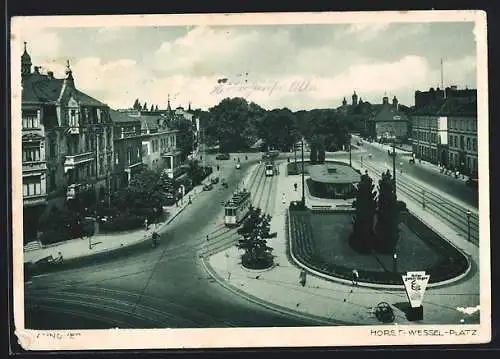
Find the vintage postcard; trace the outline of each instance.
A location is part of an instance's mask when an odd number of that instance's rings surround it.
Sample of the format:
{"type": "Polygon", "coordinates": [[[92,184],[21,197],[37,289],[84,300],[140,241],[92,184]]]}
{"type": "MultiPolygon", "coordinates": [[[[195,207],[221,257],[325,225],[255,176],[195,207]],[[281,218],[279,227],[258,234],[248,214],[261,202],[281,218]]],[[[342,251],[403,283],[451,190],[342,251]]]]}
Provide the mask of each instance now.
{"type": "Polygon", "coordinates": [[[479,11],[412,11],[394,12],[75,16],[16,17],[12,19],[11,54],[12,192],[15,332],[23,349],[46,350],[340,346],[487,343],[491,338],[487,52],[486,13],[479,11]]]}

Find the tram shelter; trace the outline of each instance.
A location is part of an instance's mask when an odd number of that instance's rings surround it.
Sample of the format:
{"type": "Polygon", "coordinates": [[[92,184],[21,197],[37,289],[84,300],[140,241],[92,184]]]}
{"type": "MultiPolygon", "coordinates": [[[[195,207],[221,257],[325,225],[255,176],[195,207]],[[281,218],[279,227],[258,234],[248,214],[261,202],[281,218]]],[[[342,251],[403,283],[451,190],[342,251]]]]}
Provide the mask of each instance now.
{"type": "Polygon", "coordinates": [[[351,167],[346,164],[328,163],[320,165],[311,165],[308,170],[310,176],[307,181],[308,197],[309,206],[313,208],[317,207],[320,208],[341,209],[352,208],[352,203],[355,198],[358,184],[361,178],[360,174],[351,167]]]}

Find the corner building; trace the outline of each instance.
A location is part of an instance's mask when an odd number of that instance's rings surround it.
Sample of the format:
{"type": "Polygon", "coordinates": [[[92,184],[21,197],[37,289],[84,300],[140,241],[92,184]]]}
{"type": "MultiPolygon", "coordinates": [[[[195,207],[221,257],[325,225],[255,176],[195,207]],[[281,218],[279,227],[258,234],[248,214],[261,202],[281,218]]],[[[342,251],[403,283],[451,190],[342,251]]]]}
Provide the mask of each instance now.
{"type": "Polygon", "coordinates": [[[65,78],[55,78],[53,72],[41,73],[39,67],[35,66],[32,73],[32,62],[25,45],[24,52],[21,57],[22,104],[21,109],[22,125],[23,202],[24,216],[24,243],[36,240],[40,217],[54,205],[62,206],[67,202],[75,199],[85,192],[96,197],[100,188],[108,185],[113,166],[113,125],[109,115],[108,106],[77,89],[69,61],[67,65],[65,78]]]}

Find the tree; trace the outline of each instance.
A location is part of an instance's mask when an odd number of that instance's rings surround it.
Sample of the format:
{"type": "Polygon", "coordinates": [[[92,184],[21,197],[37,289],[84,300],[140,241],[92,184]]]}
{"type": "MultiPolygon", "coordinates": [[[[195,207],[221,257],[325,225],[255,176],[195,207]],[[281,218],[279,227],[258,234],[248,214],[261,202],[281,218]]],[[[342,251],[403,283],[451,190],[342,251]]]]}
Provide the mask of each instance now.
{"type": "Polygon", "coordinates": [[[138,99],[136,99],[134,103],[133,108],[135,110],[141,110],[141,108],[142,108],[140,103],[138,99]]]}
{"type": "Polygon", "coordinates": [[[358,185],[358,189],[355,202],[355,215],[353,219],[353,231],[350,236],[349,241],[352,248],[356,251],[362,253],[370,253],[373,247],[374,233],[373,226],[376,207],[376,194],[372,180],[367,174],[363,174],[358,185]]]}
{"type": "Polygon", "coordinates": [[[178,186],[178,185],[174,179],[169,176],[168,176],[167,172],[162,171],[160,177],[160,187],[163,192],[170,194],[175,194],[177,190],[178,186]]]}
{"type": "Polygon", "coordinates": [[[158,105],[155,105],[155,111],[158,111],[158,105]]]}
{"type": "Polygon", "coordinates": [[[243,266],[253,269],[262,269],[270,267],[273,263],[272,248],[267,245],[267,240],[271,238],[270,231],[270,224],[271,216],[262,213],[260,208],[250,207],[248,217],[244,222],[242,227],[238,230],[238,234],[243,237],[237,243],[238,248],[244,250],[244,254],[242,256],[242,262],[243,266]]]}
{"type": "Polygon", "coordinates": [[[154,105],[152,104],[151,103],[150,112],[153,112],[154,110],[154,105]]]}
{"type": "Polygon", "coordinates": [[[192,180],[192,184],[195,186],[199,184],[200,184],[203,179],[203,169],[199,164],[197,160],[189,160],[188,163],[188,167],[187,171],[188,177],[192,180]]]}
{"type": "Polygon", "coordinates": [[[399,223],[397,198],[395,192],[393,179],[389,170],[387,172],[382,174],[382,178],[379,181],[378,206],[377,211],[377,220],[375,228],[376,233],[374,249],[381,253],[389,254],[393,252],[397,244],[399,231],[398,227],[399,223]]]}
{"type": "Polygon", "coordinates": [[[142,109],[143,111],[147,111],[147,102],[144,102],[143,108],[142,109]]]}

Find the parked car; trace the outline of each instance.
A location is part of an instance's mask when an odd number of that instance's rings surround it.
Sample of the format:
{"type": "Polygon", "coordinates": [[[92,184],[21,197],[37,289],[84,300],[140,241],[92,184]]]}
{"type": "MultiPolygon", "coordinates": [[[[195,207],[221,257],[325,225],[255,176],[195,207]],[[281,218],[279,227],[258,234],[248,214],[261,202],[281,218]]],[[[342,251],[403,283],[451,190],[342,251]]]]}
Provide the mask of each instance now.
{"type": "Polygon", "coordinates": [[[219,177],[214,177],[211,179],[211,183],[213,184],[217,184],[219,181],[219,177]]]}
{"type": "Polygon", "coordinates": [[[228,160],[230,159],[230,155],[228,153],[224,153],[222,154],[218,154],[216,157],[217,160],[228,160]]]}
{"type": "Polygon", "coordinates": [[[226,188],[228,187],[228,186],[227,182],[223,179],[221,183],[222,186],[226,188]]]}
{"type": "Polygon", "coordinates": [[[207,183],[209,184],[205,184],[203,187],[204,192],[205,191],[209,191],[213,189],[213,187],[212,183],[207,183]]]}
{"type": "Polygon", "coordinates": [[[238,162],[236,165],[236,169],[240,169],[241,167],[240,163],[238,162]]]}

